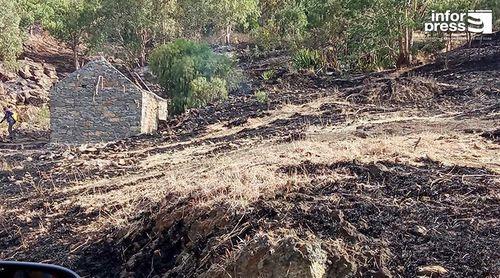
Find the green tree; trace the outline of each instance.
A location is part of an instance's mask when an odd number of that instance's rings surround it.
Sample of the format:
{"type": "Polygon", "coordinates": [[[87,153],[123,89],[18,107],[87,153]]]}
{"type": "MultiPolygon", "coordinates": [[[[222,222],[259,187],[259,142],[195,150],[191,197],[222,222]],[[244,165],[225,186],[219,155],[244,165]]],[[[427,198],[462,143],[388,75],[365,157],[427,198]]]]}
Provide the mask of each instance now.
{"type": "Polygon", "coordinates": [[[200,107],[215,100],[227,98],[227,94],[230,75],[233,73],[233,66],[231,61],[226,56],[215,54],[208,45],[185,40],[176,40],[174,42],[157,47],[150,55],[150,66],[153,72],[157,77],[159,82],[168,93],[171,100],[171,113],[176,114],[183,112],[186,109],[194,107],[200,107]]]}
{"type": "Polygon", "coordinates": [[[177,11],[176,0],[102,0],[102,6],[100,14],[101,19],[99,32],[104,43],[116,44],[123,47],[129,53],[128,58],[136,59],[141,66],[145,66],[148,47],[158,43],[164,43],[170,40],[176,36],[178,28],[177,23],[174,16],[177,11]]]}
{"type": "Polygon", "coordinates": [[[57,2],[50,0],[17,0],[19,4],[19,10],[21,17],[21,27],[25,30],[29,30],[30,34],[35,23],[46,25],[54,18],[54,7],[57,2]]]}
{"type": "Polygon", "coordinates": [[[193,37],[199,37],[206,31],[211,28],[223,32],[224,34],[226,44],[231,43],[231,36],[235,25],[245,22],[249,17],[257,15],[259,11],[258,4],[258,0],[208,0],[204,1],[188,0],[179,0],[179,6],[181,9],[181,17],[178,18],[183,24],[183,30],[193,37]]]}
{"type": "Polygon", "coordinates": [[[23,35],[20,28],[21,17],[19,14],[18,8],[15,1],[10,0],[0,0],[0,28],[1,32],[0,37],[0,59],[10,64],[14,62],[22,50],[23,35]]]}
{"type": "Polygon", "coordinates": [[[225,43],[230,44],[231,40],[231,36],[233,28],[236,24],[244,22],[248,17],[257,13],[258,11],[258,4],[257,0],[208,0],[209,10],[213,20],[214,25],[218,28],[225,30],[225,43]]]}
{"type": "Polygon", "coordinates": [[[262,16],[260,20],[261,24],[261,28],[257,30],[255,36],[258,44],[264,49],[281,48],[300,48],[306,40],[309,22],[307,16],[306,1],[288,0],[283,1],[269,0],[260,1],[260,7],[262,16]]]}
{"type": "Polygon", "coordinates": [[[77,70],[80,66],[79,59],[81,48],[84,44],[88,43],[92,38],[92,34],[95,30],[97,17],[100,5],[99,0],[49,0],[47,3],[53,11],[53,16],[43,24],[54,37],[66,43],[73,50],[73,55],[74,65],[77,70]]]}

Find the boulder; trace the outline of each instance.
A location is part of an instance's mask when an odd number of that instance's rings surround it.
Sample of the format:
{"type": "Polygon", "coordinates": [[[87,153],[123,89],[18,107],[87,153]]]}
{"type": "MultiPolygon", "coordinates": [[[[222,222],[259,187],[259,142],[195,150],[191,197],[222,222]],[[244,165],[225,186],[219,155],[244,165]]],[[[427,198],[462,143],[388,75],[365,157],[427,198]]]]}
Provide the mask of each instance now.
{"type": "Polygon", "coordinates": [[[31,91],[27,91],[23,92],[24,98],[24,104],[29,105],[40,107],[41,107],[48,102],[49,98],[48,99],[48,94],[46,91],[42,90],[29,90],[31,91]]]}
{"type": "Polygon", "coordinates": [[[234,262],[224,270],[219,266],[211,268],[203,277],[227,277],[227,273],[234,274],[235,277],[294,277],[299,278],[348,277],[352,277],[356,274],[357,268],[355,264],[346,256],[342,255],[342,258],[329,258],[328,252],[322,248],[322,241],[315,239],[303,240],[293,236],[289,236],[276,240],[271,238],[266,235],[262,235],[255,238],[239,251],[234,262]]]}
{"type": "Polygon", "coordinates": [[[3,65],[0,64],[0,81],[5,82],[15,79],[17,76],[16,74],[4,68],[3,65]]]}
{"type": "Polygon", "coordinates": [[[25,64],[23,65],[21,65],[18,71],[19,76],[20,76],[24,79],[29,79],[33,77],[30,70],[30,66],[25,64]]]}
{"type": "Polygon", "coordinates": [[[44,69],[44,74],[50,78],[50,79],[57,80],[58,78],[56,69],[53,65],[44,63],[43,65],[44,69]]]}

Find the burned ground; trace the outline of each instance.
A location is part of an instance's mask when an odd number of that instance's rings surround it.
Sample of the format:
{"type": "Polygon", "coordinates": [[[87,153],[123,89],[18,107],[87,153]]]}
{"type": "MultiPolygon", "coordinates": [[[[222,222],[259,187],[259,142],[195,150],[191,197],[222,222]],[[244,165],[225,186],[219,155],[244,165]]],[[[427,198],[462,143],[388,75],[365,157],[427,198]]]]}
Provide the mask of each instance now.
{"type": "MultiPolygon", "coordinates": [[[[232,252],[238,253],[238,246],[243,246],[260,232],[283,234],[297,238],[306,238],[313,235],[324,245],[332,248],[336,252],[327,252],[330,260],[335,263],[337,253],[350,252],[345,275],[361,276],[378,273],[388,276],[392,273],[406,277],[415,275],[418,266],[438,264],[446,265],[450,276],[479,277],[493,277],[498,274],[498,255],[495,251],[498,247],[499,226],[491,225],[497,221],[500,213],[497,197],[499,188],[494,179],[496,175],[488,170],[468,167],[444,166],[437,162],[427,160],[421,162],[421,167],[382,161],[377,163],[341,162],[329,165],[306,162],[299,165],[285,166],[277,170],[290,176],[307,176],[307,182],[290,185],[270,196],[263,196],[244,209],[230,208],[224,203],[219,203],[203,211],[193,208],[193,203],[204,193],[194,193],[186,198],[173,195],[166,198],[157,219],[145,228],[149,233],[159,235],[153,240],[144,237],[144,229],[131,239],[137,244],[133,250],[127,250],[133,254],[127,263],[127,269],[136,275],[140,273],[165,274],[171,278],[179,275],[197,276],[207,272],[212,265],[232,266],[231,258],[243,254],[227,255],[232,252]],[[342,242],[342,250],[330,242],[331,238],[342,242]],[[187,255],[191,260],[180,259],[187,255]]],[[[229,266],[225,271],[235,277],[248,277],[252,272],[232,273],[229,266]]],[[[326,268],[339,268],[333,263],[326,268]]]]}
{"type": "Polygon", "coordinates": [[[48,146],[4,147],[0,156],[0,258],[57,263],[73,268],[83,275],[101,277],[133,276],[138,277],[202,277],[283,275],[287,273],[300,277],[371,276],[388,277],[435,276],[458,277],[495,277],[500,275],[499,262],[500,167],[498,138],[499,98],[498,43],[492,42],[481,47],[457,50],[449,55],[448,69],[443,69],[443,61],[402,72],[392,71],[348,77],[293,73],[280,63],[288,58],[283,53],[255,62],[247,62],[244,67],[251,77],[253,90],[266,91],[269,103],[259,103],[251,92],[233,93],[228,101],[188,112],[169,121],[160,135],[136,137],[108,144],[67,148],[48,146]],[[270,68],[279,68],[273,80],[262,80],[261,73],[270,68]]]}

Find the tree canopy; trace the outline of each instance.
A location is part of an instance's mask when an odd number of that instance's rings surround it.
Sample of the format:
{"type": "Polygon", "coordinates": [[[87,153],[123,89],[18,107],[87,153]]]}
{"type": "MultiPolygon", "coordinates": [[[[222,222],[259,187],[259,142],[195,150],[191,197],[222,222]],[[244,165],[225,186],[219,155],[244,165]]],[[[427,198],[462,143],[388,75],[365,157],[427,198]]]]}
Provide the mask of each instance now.
{"type": "Polygon", "coordinates": [[[191,0],[2,0],[0,21],[4,34],[1,39],[1,59],[12,59],[18,55],[24,32],[29,31],[29,26],[39,22],[57,38],[66,43],[75,53],[75,67],[82,49],[101,51],[111,47],[119,47],[119,51],[129,63],[142,65],[146,63],[148,54],[156,46],[181,38],[203,41],[205,37],[217,38],[220,43],[232,44],[234,30],[249,32],[257,46],[264,50],[279,48],[297,52],[303,49],[319,50],[329,66],[341,71],[368,70],[406,65],[410,63],[415,52],[413,33],[419,29],[432,10],[465,11],[469,9],[492,9],[496,19],[500,11],[500,3],[494,0],[457,1],[445,0],[375,0],[371,1],[349,0],[209,0],[202,1],[191,0]]]}
{"type": "Polygon", "coordinates": [[[13,63],[16,59],[17,55],[22,51],[22,39],[23,35],[20,28],[21,18],[18,7],[14,1],[8,0],[0,0],[0,28],[1,32],[0,39],[0,60],[3,60],[9,63],[13,63]]]}

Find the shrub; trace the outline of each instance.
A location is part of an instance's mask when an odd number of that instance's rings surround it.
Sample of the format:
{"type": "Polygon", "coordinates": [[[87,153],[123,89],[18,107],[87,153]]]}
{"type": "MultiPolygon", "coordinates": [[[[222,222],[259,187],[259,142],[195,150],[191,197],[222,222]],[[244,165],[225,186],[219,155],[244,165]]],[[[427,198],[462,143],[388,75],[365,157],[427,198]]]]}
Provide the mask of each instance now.
{"type": "Polygon", "coordinates": [[[269,99],[268,93],[264,91],[256,91],[255,94],[255,96],[258,102],[261,103],[268,103],[269,99]]]}
{"type": "Polygon", "coordinates": [[[233,64],[226,56],[215,54],[208,45],[185,40],[175,40],[177,41],[157,47],[152,53],[150,57],[150,66],[153,72],[157,77],[160,84],[167,92],[171,100],[170,105],[170,113],[177,114],[184,112],[187,108],[200,107],[217,100],[227,98],[228,84],[234,72],[233,64]]]}
{"type": "Polygon", "coordinates": [[[325,63],[323,58],[320,52],[316,50],[302,49],[298,50],[293,57],[293,64],[296,69],[307,69],[318,70],[322,68],[323,67],[325,63]]]}
{"type": "Polygon", "coordinates": [[[276,75],[276,71],[273,69],[269,70],[267,70],[262,73],[262,78],[267,81],[273,79],[276,75]]]}
{"type": "Polygon", "coordinates": [[[187,107],[202,107],[216,100],[221,99],[227,99],[228,94],[227,89],[227,82],[224,80],[217,77],[214,78],[210,81],[203,77],[198,77],[190,82],[190,86],[191,96],[187,101],[187,107]]]}
{"type": "Polygon", "coordinates": [[[415,42],[412,49],[414,53],[422,53],[426,55],[428,55],[440,52],[441,50],[445,49],[446,45],[446,41],[444,39],[438,38],[433,38],[420,42],[415,42]]]}
{"type": "Polygon", "coordinates": [[[15,1],[7,0],[0,0],[0,14],[1,12],[0,21],[0,61],[5,61],[6,65],[9,69],[13,69],[15,67],[15,63],[17,56],[22,52],[23,35],[21,31],[20,26],[21,17],[19,16],[15,1]]]}

